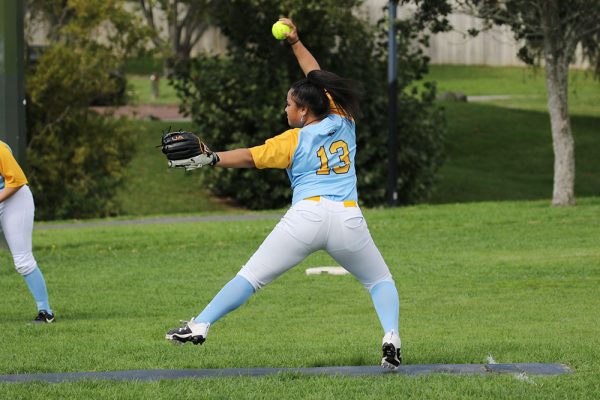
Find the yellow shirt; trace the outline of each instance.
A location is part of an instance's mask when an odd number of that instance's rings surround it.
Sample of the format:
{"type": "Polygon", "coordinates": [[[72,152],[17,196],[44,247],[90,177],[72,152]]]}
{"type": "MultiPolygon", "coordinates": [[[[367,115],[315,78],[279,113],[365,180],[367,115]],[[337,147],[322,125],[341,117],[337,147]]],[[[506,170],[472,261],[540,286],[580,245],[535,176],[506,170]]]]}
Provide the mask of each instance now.
{"type": "Polygon", "coordinates": [[[2,177],[4,182],[0,182],[0,187],[20,187],[28,183],[27,178],[15,159],[8,145],[0,140],[0,174],[2,177]]]}

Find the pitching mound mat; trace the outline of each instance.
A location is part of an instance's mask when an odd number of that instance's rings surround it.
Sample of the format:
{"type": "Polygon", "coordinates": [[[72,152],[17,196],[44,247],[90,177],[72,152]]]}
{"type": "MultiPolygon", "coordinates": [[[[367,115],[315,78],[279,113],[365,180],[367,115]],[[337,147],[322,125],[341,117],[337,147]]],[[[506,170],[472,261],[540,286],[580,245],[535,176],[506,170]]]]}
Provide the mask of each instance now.
{"type": "Polygon", "coordinates": [[[379,366],[351,366],[300,368],[248,368],[214,369],[153,370],[138,370],[98,372],[47,373],[0,375],[0,382],[26,382],[39,381],[53,383],[84,380],[151,381],[168,379],[233,377],[242,376],[261,376],[285,373],[308,375],[353,376],[380,375],[415,375],[438,374],[481,375],[497,373],[504,374],[554,375],[572,373],[570,368],[562,364],[520,363],[513,364],[442,364],[420,365],[403,365],[394,371],[386,370],[379,366]]]}

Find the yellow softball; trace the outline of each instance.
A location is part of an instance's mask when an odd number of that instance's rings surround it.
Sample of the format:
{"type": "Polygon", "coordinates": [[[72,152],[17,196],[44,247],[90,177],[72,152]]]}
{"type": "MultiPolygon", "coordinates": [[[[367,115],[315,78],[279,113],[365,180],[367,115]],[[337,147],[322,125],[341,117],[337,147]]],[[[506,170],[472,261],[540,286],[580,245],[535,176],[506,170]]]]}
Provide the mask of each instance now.
{"type": "Polygon", "coordinates": [[[273,24],[272,29],[272,33],[275,38],[279,40],[284,40],[286,37],[285,33],[289,33],[291,32],[291,28],[287,25],[280,21],[278,21],[273,24]]]}

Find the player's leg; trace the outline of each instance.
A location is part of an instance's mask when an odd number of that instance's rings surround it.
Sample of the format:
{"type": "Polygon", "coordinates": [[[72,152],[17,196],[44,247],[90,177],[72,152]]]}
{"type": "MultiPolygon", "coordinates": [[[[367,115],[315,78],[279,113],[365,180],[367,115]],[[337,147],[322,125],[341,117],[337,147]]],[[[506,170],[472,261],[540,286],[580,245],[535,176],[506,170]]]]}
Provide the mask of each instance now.
{"type": "Polygon", "coordinates": [[[382,366],[393,369],[398,367],[402,361],[401,350],[401,342],[398,329],[399,307],[399,301],[397,289],[393,281],[382,281],[373,286],[370,290],[371,297],[385,333],[382,342],[383,357],[382,358],[382,366]]]}
{"type": "Polygon", "coordinates": [[[328,211],[318,202],[303,200],[291,207],[274,229],[237,275],[244,277],[257,290],[268,284],[303,260],[312,253],[323,248],[326,242],[328,226],[328,211]]]}
{"type": "Polygon", "coordinates": [[[32,253],[32,235],[34,215],[34,204],[32,195],[29,188],[25,185],[18,190],[13,196],[3,202],[3,211],[0,218],[5,237],[13,258],[16,269],[23,277],[37,304],[38,315],[33,322],[49,323],[54,321],[54,316],[49,303],[46,285],[43,275],[32,253]]]}
{"type": "Polygon", "coordinates": [[[386,367],[395,368],[401,363],[400,340],[398,332],[399,318],[399,300],[397,290],[391,274],[384,260],[374,242],[370,234],[365,220],[358,208],[348,208],[342,213],[338,213],[338,222],[334,224],[335,228],[330,233],[326,249],[338,263],[350,272],[368,289],[384,332],[382,347],[384,355],[381,364],[386,367]]]}
{"type": "Polygon", "coordinates": [[[243,277],[237,275],[223,287],[198,317],[192,319],[179,328],[175,328],[169,331],[166,335],[166,339],[177,342],[184,343],[189,341],[195,344],[202,344],[206,339],[210,326],[224,315],[236,309],[247,301],[255,291],[253,286],[243,277]]]}
{"type": "Polygon", "coordinates": [[[205,309],[197,316],[180,328],[173,329],[167,333],[166,339],[181,342],[190,341],[195,344],[201,344],[205,339],[211,325],[228,313],[236,309],[247,301],[255,291],[266,285],[300,262],[311,253],[322,247],[324,237],[322,226],[325,218],[315,202],[308,204],[296,205],[290,209],[236,276],[222,288],[205,309]]]}

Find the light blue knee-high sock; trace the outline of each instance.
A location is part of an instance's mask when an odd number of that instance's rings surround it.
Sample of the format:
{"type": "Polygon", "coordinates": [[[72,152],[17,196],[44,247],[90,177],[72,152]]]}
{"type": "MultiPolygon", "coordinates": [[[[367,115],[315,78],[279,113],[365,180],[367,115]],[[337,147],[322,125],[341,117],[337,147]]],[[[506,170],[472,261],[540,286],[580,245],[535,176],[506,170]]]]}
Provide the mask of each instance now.
{"type": "Polygon", "coordinates": [[[393,282],[385,281],[377,284],[372,288],[370,292],[375,308],[384,331],[386,333],[393,330],[398,334],[399,314],[399,299],[397,290],[393,282]]]}
{"type": "Polygon", "coordinates": [[[23,276],[26,283],[35,300],[37,305],[38,311],[45,310],[49,313],[52,313],[49,303],[48,298],[48,294],[44,278],[42,272],[37,266],[32,272],[27,275],[23,276]]]}
{"type": "Polygon", "coordinates": [[[254,288],[246,279],[238,275],[237,275],[223,287],[208,305],[195,319],[195,323],[208,323],[212,324],[231,311],[236,309],[247,301],[254,293],[254,288]]]}

